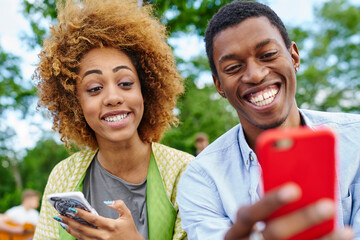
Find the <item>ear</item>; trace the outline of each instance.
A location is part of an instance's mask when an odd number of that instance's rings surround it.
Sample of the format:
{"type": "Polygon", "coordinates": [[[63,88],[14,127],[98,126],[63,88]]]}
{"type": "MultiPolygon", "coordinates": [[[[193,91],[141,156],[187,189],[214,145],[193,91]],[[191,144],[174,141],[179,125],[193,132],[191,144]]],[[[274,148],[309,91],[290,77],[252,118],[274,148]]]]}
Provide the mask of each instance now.
{"type": "Polygon", "coordinates": [[[212,75],[213,81],[218,92],[223,98],[226,98],[225,92],[223,90],[221,86],[220,80],[213,74],[212,75]]]}
{"type": "Polygon", "coordinates": [[[292,58],[292,60],[293,66],[296,72],[297,72],[300,66],[300,57],[299,52],[297,46],[295,42],[292,42],[289,50],[290,54],[292,58]]]}

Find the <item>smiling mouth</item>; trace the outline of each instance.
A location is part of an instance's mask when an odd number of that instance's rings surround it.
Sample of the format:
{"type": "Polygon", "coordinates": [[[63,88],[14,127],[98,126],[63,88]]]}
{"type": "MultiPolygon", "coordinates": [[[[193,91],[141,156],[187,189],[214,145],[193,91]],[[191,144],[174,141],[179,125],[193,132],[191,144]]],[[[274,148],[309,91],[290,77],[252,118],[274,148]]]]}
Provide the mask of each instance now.
{"type": "Polygon", "coordinates": [[[272,85],[261,91],[247,95],[246,97],[248,100],[248,101],[257,106],[264,106],[272,103],[274,100],[276,96],[276,95],[279,91],[279,87],[276,85],[272,85]]]}
{"type": "Polygon", "coordinates": [[[128,116],[128,113],[124,114],[122,114],[109,117],[105,117],[104,120],[108,122],[120,122],[128,116]]]}

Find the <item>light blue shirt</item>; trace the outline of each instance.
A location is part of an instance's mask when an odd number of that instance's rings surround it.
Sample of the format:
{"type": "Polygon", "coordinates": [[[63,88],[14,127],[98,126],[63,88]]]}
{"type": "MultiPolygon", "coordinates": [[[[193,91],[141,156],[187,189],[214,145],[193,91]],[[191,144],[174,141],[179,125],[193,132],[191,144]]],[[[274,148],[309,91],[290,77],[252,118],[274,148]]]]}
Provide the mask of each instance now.
{"type": "MultiPolygon", "coordinates": [[[[240,123],[220,137],[199,154],[195,160],[190,163],[180,181],[178,188],[178,201],[183,230],[187,232],[189,239],[210,240],[222,239],[229,228],[236,220],[236,214],[240,206],[256,203],[262,195],[261,190],[261,169],[254,151],[248,145],[245,139],[243,130],[240,123]]],[[[326,126],[332,129],[337,136],[337,140],[340,180],[338,184],[339,190],[337,222],[340,227],[351,224],[356,234],[356,239],[360,239],[360,171],[359,167],[360,157],[360,114],[330,113],[306,110],[299,110],[307,126],[314,129],[320,126],[326,126]]]]}

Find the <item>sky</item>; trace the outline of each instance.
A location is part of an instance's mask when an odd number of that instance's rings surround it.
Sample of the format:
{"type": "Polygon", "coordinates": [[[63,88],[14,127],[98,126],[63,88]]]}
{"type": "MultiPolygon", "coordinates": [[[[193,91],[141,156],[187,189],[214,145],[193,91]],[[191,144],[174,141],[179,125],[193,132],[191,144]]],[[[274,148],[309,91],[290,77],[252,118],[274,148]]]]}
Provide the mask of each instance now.
{"type": "MultiPolygon", "coordinates": [[[[28,23],[24,18],[21,12],[21,0],[0,0],[0,45],[5,51],[21,57],[22,60],[21,67],[24,79],[29,82],[34,71],[37,58],[38,49],[30,51],[24,42],[21,41],[20,36],[25,32],[30,33],[30,27],[28,23]]],[[[312,13],[312,7],[315,5],[327,0],[269,0],[265,2],[276,12],[286,25],[295,26],[299,24],[309,24],[313,20],[312,13]]],[[[20,150],[26,148],[32,148],[41,134],[38,128],[29,122],[41,125],[43,129],[51,130],[51,123],[43,119],[40,114],[36,114],[30,119],[22,120],[18,114],[9,114],[7,118],[2,120],[8,121],[9,125],[16,129],[18,136],[15,146],[15,150],[20,150]]],[[[200,51],[204,51],[203,43],[202,39],[194,38],[190,38],[169,42],[179,48],[175,53],[185,58],[190,58],[192,55],[183,55],[182,52],[193,52],[196,56],[200,51]]]]}

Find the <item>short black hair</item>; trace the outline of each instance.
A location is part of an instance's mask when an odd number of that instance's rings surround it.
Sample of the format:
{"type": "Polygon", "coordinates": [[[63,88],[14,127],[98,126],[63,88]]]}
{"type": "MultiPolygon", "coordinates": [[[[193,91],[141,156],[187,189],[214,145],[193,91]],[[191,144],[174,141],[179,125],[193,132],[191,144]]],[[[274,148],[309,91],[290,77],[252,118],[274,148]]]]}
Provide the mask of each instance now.
{"type": "Polygon", "coordinates": [[[206,51],[212,73],[216,76],[218,75],[214,62],[213,55],[213,41],[215,36],[222,31],[230,27],[234,26],[247,19],[251,17],[259,17],[264,16],[279,30],[287,48],[289,49],[291,45],[291,41],[289,38],[286,28],[284,24],[277,14],[269,7],[263,4],[257,2],[245,1],[236,1],[222,7],[212,18],[209,22],[205,34],[205,39],[206,51]]]}

